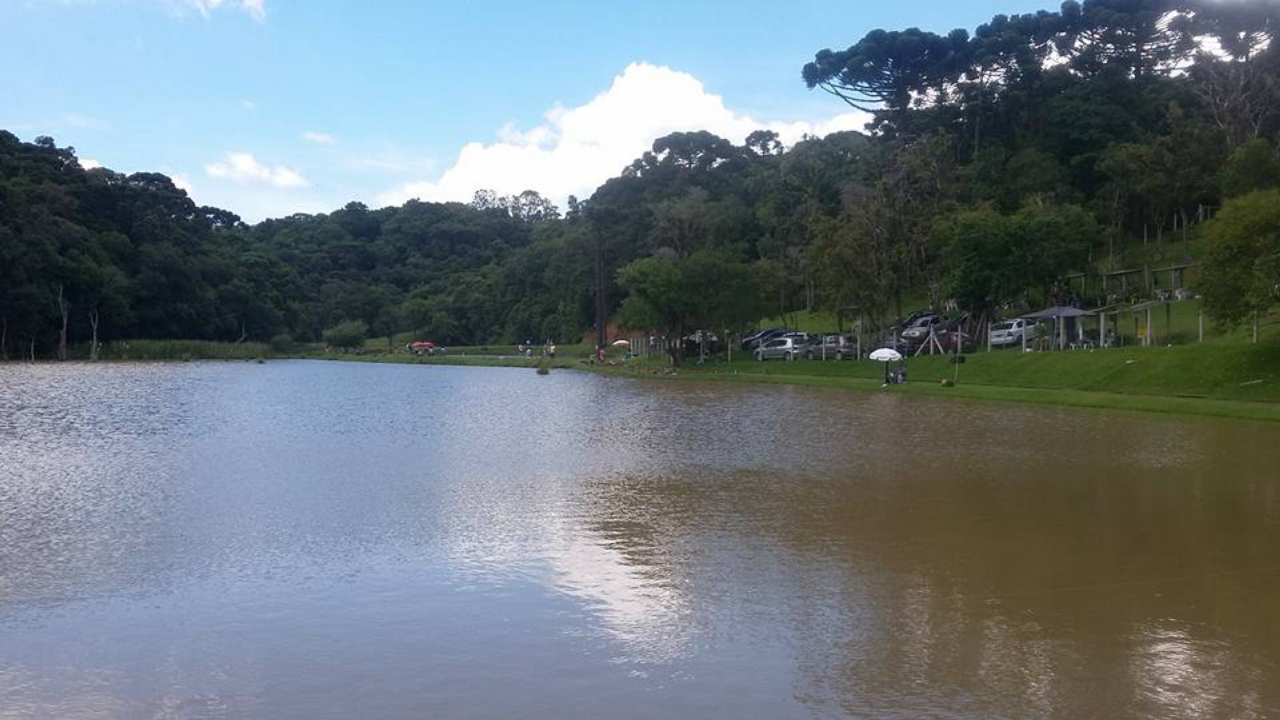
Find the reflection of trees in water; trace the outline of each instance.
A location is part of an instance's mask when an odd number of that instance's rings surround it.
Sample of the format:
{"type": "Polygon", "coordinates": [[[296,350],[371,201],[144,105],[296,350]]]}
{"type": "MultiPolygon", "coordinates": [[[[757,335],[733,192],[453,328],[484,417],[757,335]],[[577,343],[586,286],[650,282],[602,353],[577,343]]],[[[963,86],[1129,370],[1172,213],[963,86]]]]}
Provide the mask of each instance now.
{"type": "Polygon", "coordinates": [[[1212,477],[1197,463],[1112,472],[1113,461],[1069,462],[1066,473],[1043,469],[1031,478],[968,465],[948,474],[905,468],[785,476],[702,468],[685,475],[587,482],[574,510],[591,541],[628,569],[614,578],[648,601],[630,606],[622,624],[640,636],[733,638],[765,652],[790,654],[795,699],[820,710],[876,715],[938,709],[977,715],[1113,717],[1119,715],[1263,717],[1263,709],[1279,707],[1280,593],[1274,548],[1280,547],[1276,489],[1256,481],[1267,458],[1215,457],[1212,477]]]}

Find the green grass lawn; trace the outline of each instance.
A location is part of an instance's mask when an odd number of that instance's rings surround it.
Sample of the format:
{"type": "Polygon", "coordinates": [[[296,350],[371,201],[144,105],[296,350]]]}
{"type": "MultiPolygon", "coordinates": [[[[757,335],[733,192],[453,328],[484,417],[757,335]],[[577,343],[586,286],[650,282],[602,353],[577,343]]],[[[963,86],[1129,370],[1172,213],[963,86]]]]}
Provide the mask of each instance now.
{"type": "MultiPolygon", "coordinates": [[[[973,353],[959,369],[960,384],[1178,396],[1253,401],[1280,402],[1280,341],[1263,343],[1221,342],[1150,348],[1131,347],[1091,351],[1073,351],[1054,353],[1025,353],[1015,350],[973,353]]],[[[869,361],[843,362],[828,361],[764,362],[736,358],[731,364],[720,359],[700,367],[692,365],[682,371],[697,373],[732,372],[751,375],[807,376],[826,378],[860,378],[873,381],[882,378],[884,366],[869,361]]],[[[924,356],[907,360],[909,378],[913,382],[935,384],[954,377],[956,369],[946,356],[924,356]]]]}
{"type": "MultiPolygon", "coordinates": [[[[1001,352],[972,354],[960,369],[956,387],[943,387],[941,380],[955,378],[955,368],[946,357],[924,357],[908,360],[909,384],[881,388],[884,366],[871,362],[799,361],[795,362],[715,361],[699,366],[691,365],[661,376],[690,380],[798,385],[984,400],[1116,409],[1274,421],[1280,421],[1280,342],[1259,343],[1209,343],[1185,346],[1046,353],[1001,352]]],[[[601,368],[604,372],[629,376],[658,376],[661,363],[643,362],[626,366],[601,368]]]]}
{"type": "MultiPolygon", "coordinates": [[[[1133,347],[1091,351],[1074,351],[1055,353],[1023,353],[1019,351],[980,352],[967,356],[967,362],[959,367],[958,385],[1136,395],[1144,395],[1254,402],[1280,403],[1280,342],[1257,343],[1223,342],[1152,348],[1133,347]]],[[[824,380],[858,380],[875,383],[883,378],[883,366],[869,361],[843,362],[828,361],[758,362],[744,358],[728,363],[722,360],[681,369],[682,374],[733,374],[761,379],[810,378],[805,384],[820,384],[824,380]]],[[[956,378],[956,369],[946,356],[924,356],[907,360],[910,385],[939,386],[941,380],[956,378]]]]}

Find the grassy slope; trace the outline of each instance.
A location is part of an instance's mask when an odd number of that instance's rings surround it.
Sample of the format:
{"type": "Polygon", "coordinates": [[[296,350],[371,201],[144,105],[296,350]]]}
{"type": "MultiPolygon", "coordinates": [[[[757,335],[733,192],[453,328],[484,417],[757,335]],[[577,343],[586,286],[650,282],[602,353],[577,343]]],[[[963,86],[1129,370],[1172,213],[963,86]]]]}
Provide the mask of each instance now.
{"type": "MultiPolygon", "coordinates": [[[[756,362],[739,358],[731,363],[719,360],[669,373],[661,360],[609,366],[587,366],[579,349],[561,353],[552,367],[588,369],[624,377],[659,377],[701,381],[800,385],[940,396],[968,399],[1105,408],[1280,421],[1280,342],[1253,344],[1224,342],[1160,348],[1126,348],[1092,352],[1042,353],[1001,352],[972,354],[961,368],[958,387],[943,388],[938,380],[953,377],[954,368],[946,357],[926,357],[909,360],[910,384],[881,390],[882,366],[874,362],[756,362]]],[[[535,368],[539,361],[513,357],[470,357],[455,353],[444,357],[420,358],[401,355],[347,355],[326,357],[359,361],[535,368]]]]}
{"type": "MultiPolygon", "coordinates": [[[[1015,350],[971,354],[960,368],[959,378],[962,384],[1198,397],[1233,400],[1280,402],[1280,343],[1270,342],[1256,345],[1241,343],[1218,343],[1145,349],[1134,348],[1056,353],[1022,353],[1015,350]]],[[[760,363],[737,359],[731,364],[720,361],[688,372],[735,372],[739,374],[879,379],[884,371],[881,365],[869,362],[830,362],[760,363]]],[[[941,379],[955,377],[948,357],[923,357],[908,360],[909,378],[914,382],[936,383],[941,379]]]]}
{"type": "MultiPolygon", "coordinates": [[[[946,357],[919,357],[908,361],[910,383],[890,391],[996,400],[1114,408],[1280,420],[1280,341],[1257,344],[1223,342],[1171,347],[1114,349],[1093,352],[1027,353],[1012,351],[973,354],[960,368],[958,388],[943,388],[938,381],[953,378],[955,369],[946,357]]],[[[873,362],[756,362],[737,358],[732,364],[721,361],[681,369],[680,377],[718,381],[777,383],[873,390],[879,389],[884,367],[873,362]]],[[[653,367],[637,366],[620,373],[652,374],[653,367]]]]}

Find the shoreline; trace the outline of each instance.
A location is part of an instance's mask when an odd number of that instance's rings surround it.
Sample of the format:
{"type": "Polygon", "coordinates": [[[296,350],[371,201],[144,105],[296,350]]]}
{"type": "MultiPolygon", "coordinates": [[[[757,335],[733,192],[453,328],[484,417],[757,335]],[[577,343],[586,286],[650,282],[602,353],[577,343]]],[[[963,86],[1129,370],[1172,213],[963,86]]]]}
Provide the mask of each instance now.
{"type": "MultiPolygon", "coordinates": [[[[548,363],[549,369],[579,371],[629,379],[800,386],[869,393],[879,392],[980,401],[1128,411],[1280,423],[1280,402],[1269,400],[1248,400],[1213,397],[1189,393],[1147,393],[966,381],[962,374],[959,384],[948,388],[931,379],[927,362],[908,384],[883,387],[880,378],[858,371],[878,370],[878,365],[855,366],[851,363],[741,363],[726,364],[718,361],[702,367],[690,366],[674,369],[662,364],[596,365],[583,358],[562,356],[548,363]]],[[[148,362],[260,362],[280,360],[303,360],[381,364],[430,365],[538,369],[541,359],[498,355],[457,355],[425,357],[390,354],[353,354],[269,353],[256,358],[207,357],[136,359],[101,359],[100,364],[148,362]]],[[[10,359],[0,366],[29,364],[25,361],[10,359]]],[[[56,361],[41,360],[37,365],[60,364],[56,361]]],[[[1044,362],[1043,356],[1030,358],[1030,362],[1044,362]]]]}
{"type": "MultiPolygon", "coordinates": [[[[880,380],[849,375],[819,375],[796,372],[743,373],[713,366],[709,369],[684,368],[675,370],[645,365],[594,365],[585,361],[565,358],[552,361],[551,369],[573,370],[629,379],[783,385],[826,388],[862,392],[888,392],[911,395],[983,401],[1113,410],[1271,422],[1280,422],[1280,403],[1164,394],[1125,393],[1090,390],[965,383],[950,387],[926,381],[910,382],[904,385],[883,387],[880,380]]],[[[521,368],[535,370],[538,359],[463,356],[414,358],[392,356],[300,358],[380,363],[521,368]]]]}

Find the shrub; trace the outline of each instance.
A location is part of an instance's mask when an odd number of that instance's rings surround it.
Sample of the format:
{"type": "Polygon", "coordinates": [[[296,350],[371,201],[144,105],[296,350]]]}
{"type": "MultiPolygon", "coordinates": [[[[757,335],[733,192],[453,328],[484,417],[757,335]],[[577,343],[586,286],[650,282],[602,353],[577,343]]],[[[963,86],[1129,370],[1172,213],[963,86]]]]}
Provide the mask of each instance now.
{"type": "Polygon", "coordinates": [[[324,331],[322,336],[325,343],[338,349],[352,350],[360,348],[368,334],[369,330],[366,322],[355,320],[341,323],[324,331]]]}
{"type": "Polygon", "coordinates": [[[285,333],[280,333],[271,338],[269,345],[272,351],[278,353],[288,353],[293,351],[297,348],[297,344],[289,334],[285,333]]]}

